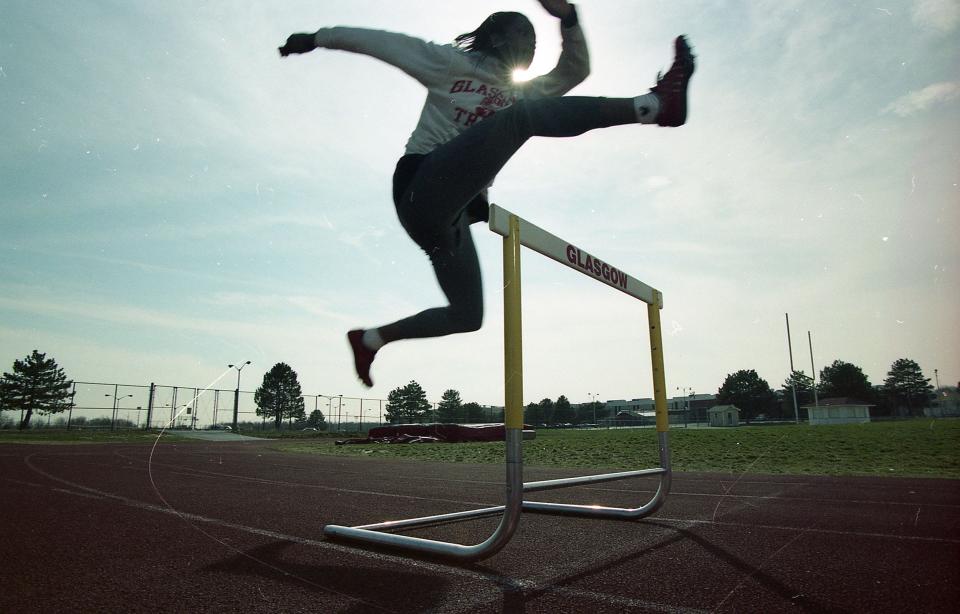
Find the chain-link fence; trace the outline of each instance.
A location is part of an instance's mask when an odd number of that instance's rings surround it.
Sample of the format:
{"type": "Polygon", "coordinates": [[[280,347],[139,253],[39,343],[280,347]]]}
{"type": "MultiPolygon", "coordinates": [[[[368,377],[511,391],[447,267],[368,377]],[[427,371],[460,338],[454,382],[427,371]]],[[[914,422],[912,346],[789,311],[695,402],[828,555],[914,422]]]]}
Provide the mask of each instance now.
{"type": "MultiPolygon", "coordinates": [[[[74,381],[69,406],[62,412],[47,414],[34,413],[30,422],[31,428],[104,429],[143,429],[156,428],[201,429],[236,428],[258,430],[274,430],[277,426],[273,419],[257,415],[254,392],[152,384],[144,385],[74,381]]],[[[374,426],[384,424],[386,400],[317,394],[303,395],[306,418],[314,411],[320,411],[324,419],[321,430],[348,432],[364,432],[374,426]]],[[[24,419],[25,411],[0,408],[0,428],[16,428],[24,419]]],[[[280,428],[318,428],[285,419],[280,428]]]]}

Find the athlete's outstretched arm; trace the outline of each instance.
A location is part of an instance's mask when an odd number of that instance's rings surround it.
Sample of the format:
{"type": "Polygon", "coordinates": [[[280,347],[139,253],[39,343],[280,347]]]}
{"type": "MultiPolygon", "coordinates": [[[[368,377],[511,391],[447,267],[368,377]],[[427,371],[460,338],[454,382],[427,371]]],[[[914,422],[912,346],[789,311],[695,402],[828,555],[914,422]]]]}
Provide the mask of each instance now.
{"type": "Polygon", "coordinates": [[[562,50],[557,65],[548,73],[520,85],[527,97],[544,97],[561,96],[586,79],[590,72],[590,61],[588,48],[579,21],[575,6],[564,0],[537,0],[547,12],[560,20],[562,43],[562,50]]]}
{"type": "Polygon", "coordinates": [[[544,9],[551,15],[560,19],[568,19],[573,9],[572,5],[566,0],[538,0],[544,9]]]}
{"type": "Polygon", "coordinates": [[[305,53],[317,48],[339,50],[362,54],[379,59],[402,70],[428,87],[445,78],[452,58],[458,54],[451,45],[441,45],[403,34],[371,29],[339,26],[321,28],[313,34],[294,34],[289,37],[286,44],[279,48],[281,55],[285,56],[294,53],[305,53]]]}

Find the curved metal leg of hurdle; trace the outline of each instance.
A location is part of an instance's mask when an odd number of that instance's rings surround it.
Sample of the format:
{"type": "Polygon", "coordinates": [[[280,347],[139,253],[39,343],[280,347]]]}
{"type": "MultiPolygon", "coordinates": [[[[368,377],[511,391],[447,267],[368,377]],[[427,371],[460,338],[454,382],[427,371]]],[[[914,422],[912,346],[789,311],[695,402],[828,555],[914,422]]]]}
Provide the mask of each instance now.
{"type": "Polygon", "coordinates": [[[602,518],[635,519],[643,518],[657,511],[663,504],[671,486],[671,471],[668,432],[668,414],[666,406],[666,394],[661,329],[659,313],[661,297],[659,292],[654,291],[655,302],[648,304],[648,316],[656,414],[660,468],[615,473],[579,478],[571,478],[529,483],[524,484],[524,493],[529,492],[650,475],[660,475],[658,487],[652,499],[638,508],[624,508],[524,501],[522,509],[538,512],[575,515],[602,518]]]}
{"type": "Polygon", "coordinates": [[[435,555],[466,562],[487,558],[503,548],[515,532],[522,510],[605,518],[638,519],[654,513],[663,503],[670,489],[671,477],[665,383],[659,311],[662,307],[661,293],[566,242],[495,205],[491,205],[489,228],[504,237],[504,297],[506,480],[505,505],[445,514],[350,527],[328,524],[323,531],[329,537],[435,555]],[[523,417],[520,250],[521,244],[647,303],[653,372],[660,467],[648,469],[526,483],[522,482],[522,439],[523,417]],[[651,500],[637,508],[621,508],[523,501],[525,493],[652,475],[660,476],[659,486],[651,500]],[[491,536],[474,546],[414,537],[387,532],[484,517],[502,514],[501,522],[491,536]]]}

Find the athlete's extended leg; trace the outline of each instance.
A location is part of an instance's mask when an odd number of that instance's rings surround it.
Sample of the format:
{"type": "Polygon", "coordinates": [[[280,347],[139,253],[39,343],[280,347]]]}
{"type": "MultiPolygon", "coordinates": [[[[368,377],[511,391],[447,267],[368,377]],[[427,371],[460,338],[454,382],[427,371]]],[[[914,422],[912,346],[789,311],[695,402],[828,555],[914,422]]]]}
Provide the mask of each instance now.
{"type": "Polygon", "coordinates": [[[448,301],[448,306],[428,309],[388,325],[366,330],[356,330],[348,332],[348,340],[353,351],[357,373],[367,386],[372,386],[370,367],[376,353],[382,345],[395,340],[440,336],[478,330],[482,324],[483,314],[483,299],[480,266],[467,219],[465,214],[441,243],[428,251],[438,282],[448,301]]]}
{"type": "Polygon", "coordinates": [[[467,221],[463,219],[457,223],[453,245],[437,247],[429,254],[438,282],[448,301],[448,306],[428,309],[378,329],[384,343],[404,339],[432,337],[479,330],[483,319],[483,298],[480,265],[467,221]]]}
{"type": "Polygon", "coordinates": [[[634,123],[656,123],[663,126],[679,126],[686,122],[687,110],[687,86],[694,69],[694,58],[685,38],[681,36],[675,40],[675,59],[669,71],[660,78],[650,94],[633,98],[578,97],[570,96],[521,100],[510,107],[480,121],[469,129],[437,148],[424,158],[402,197],[397,201],[397,210],[405,227],[418,242],[415,234],[442,233],[459,217],[464,207],[491,182],[520,147],[533,136],[554,137],[573,137],[594,129],[634,123]]]}

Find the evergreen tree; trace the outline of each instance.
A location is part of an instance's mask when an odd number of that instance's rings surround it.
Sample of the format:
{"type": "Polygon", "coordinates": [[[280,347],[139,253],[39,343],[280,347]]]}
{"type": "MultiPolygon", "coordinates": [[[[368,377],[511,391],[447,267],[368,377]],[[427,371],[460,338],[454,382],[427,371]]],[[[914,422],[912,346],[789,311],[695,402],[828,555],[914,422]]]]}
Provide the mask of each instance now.
{"type": "Polygon", "coordinates": [[[896,360],[892,365],[884,384],[884,390],[898,408],[905,408],[911,416],[918,410],[928,406],[934,389],[930,384],[930,379],[924,377],[920,366],[913,360],[904,358],[896,360]]]}
{"type": "Polygon", "coordinates": [[[276,430],[280,430],[284,418],[299,421],[304,419],[305,411],[301,388],[295,371],[287,364],[280,362],[273,366],[269,372],[264,375],[262,385],[255,391],[256,415],[274,419],[276,430]]]}
{"type": "Polygon", "coordinates": [[[462,405],[462,412],[466,423],[484,423],[488,421],[488,417],[482,406],[475,402],[470,402],[462,405]]]}
{"type": "Polygon", "coordinates": [[[569,401],[563,394],[557,400],[554,406],[554,418],[557,423],[573,423],[576,419],[576,413],[569,401]]]}
{"type": "Polygon", "coordinates": [[[455,423],[459,421],[461,411],[463,404],[459,392],[449,388],[443,395],[437,409],[437,421],[443,423],[455,423]]]}
{"type": "Polygon", "coordinates": [[[319,430],[326,430],[327,428],[325,417],[321,411],[318,409],[311,412],[307,418],[306,422],[306,426],[318,429],[319,430]]]}
{"type": "Polygon", "coordinates": [[[722,386],[717,393],[717,405],[734,405],[742,411],[741,417],[748,421],[761,413],[769,413],[776,405],[777,400],[775,394],[767,382],[760,377],[755,370],[739,370],[732,374],[728,374],[722,386]]]}
{"type": "Polygon", "coordinates": [[[67,379],[64,372],[53,358],[47,359],[45,354],[35,350],[23,360],[15,360],[12,373],[5,372],[0,387],[0,408],[7,410],[19,410],[25,412],[19,428],[24,429],[28,428],[32,416],[35,411],[42,415],[59,413],[71,407],[71,390],[73,382],[67,379]]]}
{"type": "Polygon", "coordinates": [[[416,381],[412,381],[404,387],[395,389],[388,394],[388,402],[386,406],[386,418],[389,423],[396,424],[411,422],[420,422],[431,411],[431,405],[427,399],[425,392],[416,381]]]}
{"type": "Polygon", "coordinates": [[[596,413],[598,413],[602,406],[603,405],[592,403],[579,403],[575,412],[576,416],[575,421],[577,423],[584,423],[591,424],[595,422],[594,417],[596,413]]]}
{"type": "Polygon", "coordinates": [[[545,398],[539,403],[539,407],[542,421],[548,424],[553,424],[555,420],[554,415],[555,410],[553,401],[549,398],[545,398]]]}
{"type": "Polygon", "coordinates": [[[820,375],[820,382],[818,389],[820,398],[841,397],[846,397],[863,402],[873,401],[875,396],[872,386],[867,377],[858,366],[836,359],[832,364],[822,369],[820,375]]]}
{"type": "Polygon", "coordinates": [[[539,404],[531,402],[526,408],[524,418],[524,422],[535,425],[539,424],[543,422],[543,418],[539,404]]]}

